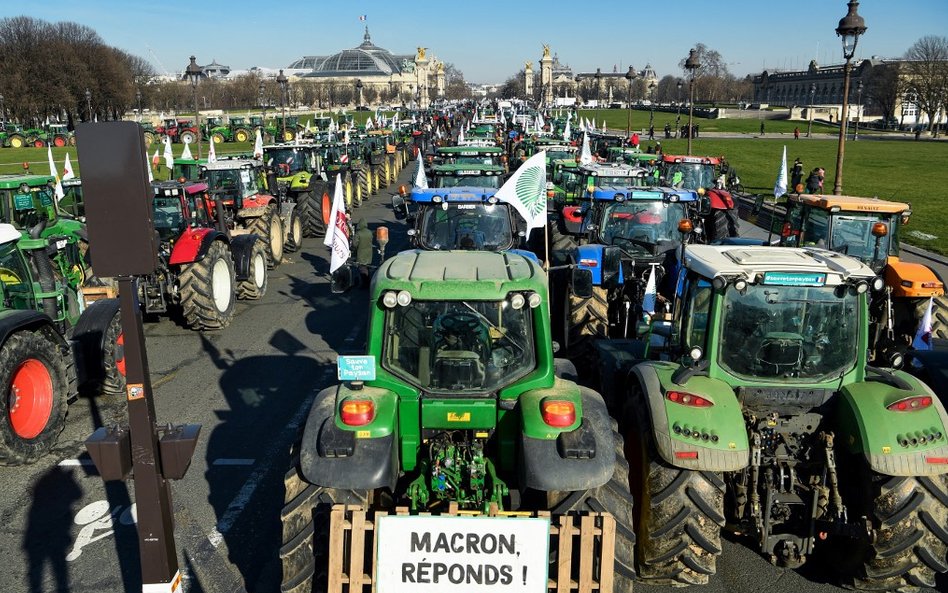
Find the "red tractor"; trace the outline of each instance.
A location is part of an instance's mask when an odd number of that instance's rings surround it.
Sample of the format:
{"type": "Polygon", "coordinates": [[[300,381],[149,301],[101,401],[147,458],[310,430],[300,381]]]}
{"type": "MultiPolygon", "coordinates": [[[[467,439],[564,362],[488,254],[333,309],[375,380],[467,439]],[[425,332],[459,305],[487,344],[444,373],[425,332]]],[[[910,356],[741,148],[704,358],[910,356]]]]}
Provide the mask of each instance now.
{"type": "Polygon", "coordinates": [[[225,214],[224,224],[233,235],[254,233],[260,237],[265,245],[269,267],[274,268],[281,262],[284,250],[292,252],[300,248],[302,240],[302,225],[293,201],[287,199],[278,191],[270,193],[264,187],[278,188],[275,177],[268,184],[262,161],[254,159],[223,159],[201,166],[201,179],[208,185],[212,199],[222,201],[225,214]]]}
{"type": "Polygon", "coordinates": [[[722,158],[707,156],[691,156],[664,154],[660,164],[661,184],[665,186],[696,191],[701,198],[698,214],[703,220],[708,243],[738,236],[738,211],[730,192],[723,188],[719,180],[722,158]]]}
{"type": "Polygon", "coordinates": [[[222,222],[224,218],[223,205],[216,208],[204,183],[183,183],[171,181],[153,183],[153,222],[160,239],[159,266],[155,274],[143,278],[139,286],[140,298],[146,313],[165,313],[170,304],[180,306],[186,324],[195,330],[219,329],[227,326],[234,317],[236,298],[252,300],[261,298],[267,289],[267,258],[264,243],[258,235],[251,233],[232,236],[222,222]]]}
{"type": "Polygon", "coordinates": [[[198,129],[190,119],[182,119],[166,118],[161,125],[157,126],[154,131],[163,142],[165,136],[169,136],[173,143],[193,143],[197,140],[198,129]]]}

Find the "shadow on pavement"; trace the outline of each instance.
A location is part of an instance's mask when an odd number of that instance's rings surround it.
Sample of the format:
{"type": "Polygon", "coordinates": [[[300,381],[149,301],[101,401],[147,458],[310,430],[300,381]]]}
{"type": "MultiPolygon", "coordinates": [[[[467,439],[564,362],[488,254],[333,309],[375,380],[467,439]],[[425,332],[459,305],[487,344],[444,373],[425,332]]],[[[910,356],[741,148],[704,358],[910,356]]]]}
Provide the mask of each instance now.
{"type": "Polygon", "coordinates": [[[57,591],[69,592],[69,573],[67,565],[66,556],[72,543],[71,531],[74,513],[73,505],[82,498],[82,491],[72,472],[55,465],[37,480],[32,491],[32,505],[29,511],[26,528],[21,547],[25,554],[28,563],[29,589],[30,593],[41,593],[47,590],[43,585],[43,577],[47,564],[53,574],[57,591]]]}

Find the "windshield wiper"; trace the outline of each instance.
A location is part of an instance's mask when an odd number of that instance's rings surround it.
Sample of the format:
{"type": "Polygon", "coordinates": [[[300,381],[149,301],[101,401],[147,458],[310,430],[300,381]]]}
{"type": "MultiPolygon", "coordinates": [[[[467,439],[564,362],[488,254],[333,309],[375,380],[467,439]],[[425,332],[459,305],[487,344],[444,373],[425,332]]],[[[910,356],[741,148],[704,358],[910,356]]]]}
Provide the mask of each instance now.
{"type": "Polygon", "coordinates": [[[489,319],[478,311],[465,301],[463,301],[464,306],[471,310],[477,316],[488,324],[491,328],[495,330],[512,345],[522,352],[524,352],[524,348],[509,338],[507,336],[505,331],[496,325],[489,319]]]}

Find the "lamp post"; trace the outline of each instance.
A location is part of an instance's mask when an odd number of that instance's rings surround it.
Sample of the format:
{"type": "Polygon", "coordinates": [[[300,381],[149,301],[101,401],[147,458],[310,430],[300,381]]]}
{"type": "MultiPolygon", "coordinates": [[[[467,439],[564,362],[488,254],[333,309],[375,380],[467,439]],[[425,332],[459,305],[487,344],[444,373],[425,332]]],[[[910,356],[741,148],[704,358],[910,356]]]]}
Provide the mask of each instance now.
{"type": "Polygon", "coordinates": [[[681,105],[681,91],[683,86],[683,82],[679,79],[676,84],[677,89],[676,98],[677,106],[676,123],[674,132],[676,139],[680,131],[681,105]]]}
{"type": "Polygon", "coordinates": [[[813,121],[813,113],[815,96],[816,88],[816,83],[812,82],[809,90],[810,98],[809,114],[808,121],[808,125],[806,137],[810,138],[811,134],[813,121]]]}
{"type": "Polygon", "coordinates": [[[282,69],[280,69],[276,81],[280,88],[280,99],[282,127],[282,131],[281,140],[287,140],[286,127],[286,91],[288,80],[284,74],[282,69]]]}
{"type": "Polygon", "coordinates": [[[601,108],[600,107],[601,97],[601,80],[602,76],[600,68],[597,68],[596,72],[594,76],[595,81],[596,85],[597,109],[601,108]]]}
{"type": "Polygon", "coordinates": [[[630,65],[625,77],[628,83],[628,91],[627,95],[628,99],[627,104],[627,111],[628,109],[627,119],[626,138],[628,139],[631,134],[631,125],[632,107],[631,103],[632,99],[632,83],[636,73],[633,67],[630,65]]]}
{"type": "Polygon", "coordinates": [[[141,123],[142,119],[142,94],[140,89],[136,89],[136,97],[138,112],[138,122],[141,123]]]}
{"type": "Polygon", "coordinates": [[[835,32],[842,38],[843,54],[846,61],[844,68],[844,85],[842,99],[842,105],[835,176],[833,192],[836,196],[842,194],[842,176],[844,157],[846,128],[848,119],[848,98],[850,86],[851,68],[851,61],[854,56],[859,37],[867,30],[864,19],[858,15],[858,0],[849,0],[847,15],[840,20],[835,32]]]}
{"type": "Polygon", "coordinates": [[[84,94],[87,104],[87,121],[92,121],[91,97],[91,92],[87,87],[84,94]]]}
{"type": "Polygon", "coordinates": [[[857,87],[857,111],[856,118],[854,124],[854,135],[853,139],[854,141],[858,140],[858,129],[863,109],[862,108],[862,103],[861,99],[864,86],[863,85],[863,80],[859,80],[857,87]]]}
{"type": "Polygon", "coordinates": [[[1,93],[0,95],[0,122],[5,122],[5,116],[4,97],[1,93]]]}
{"type": "Polygon", "coordinates": [[[656,87],[655,81],[651,81],[648,87],[650,102],[650,113],[649,128],[652,129],[654,125],[654,90],[656,87]]]}
{"type": "Polygon", "coordinates": [[[685,63],[685,69],[689,71],[690,75],[689,86],[689,113],[688,126],[687,153],[690,157],[692,153],[692,142],[693,130],[692,126],[693,116],[694,90],[695,72],[700,66],[696,49],[692,48],[685,63]]]}
{"type": "Polygon", "coordinates": [[[197,85],[201,77],[202,72],[200,67],[196,62],[196,57],[192,55],[190,58],[190,62],[186,69],[186,74],[192,86],[192,95],[195,114],[196,130],[198,154],[196,155],[199,161],[202,157],[201,128],[200,117],[197,95],[197,85]]]}

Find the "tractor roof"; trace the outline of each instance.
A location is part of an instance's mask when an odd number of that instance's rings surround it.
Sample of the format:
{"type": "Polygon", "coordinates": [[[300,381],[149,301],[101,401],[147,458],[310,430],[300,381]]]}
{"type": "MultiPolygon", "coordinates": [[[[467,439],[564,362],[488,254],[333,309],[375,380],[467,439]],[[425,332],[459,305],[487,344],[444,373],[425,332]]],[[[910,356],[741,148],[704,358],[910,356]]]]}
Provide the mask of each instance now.
{"type": "Polygon", "coordinates": [[[264,163],[260,160],[254,159],[229,159],[225,160],[218,160],[214,162],[209,162],[204,165],[207,170],[229,170],[245,168],[262,168],[264,163]]]}
{"type": "Polygon", "coordinates": [[[18,175],[0,175],[0,189],[13,189],[18,188],[25,183],[29,187],[37,187],[44,186],[55,181],[54,177],[47,175],[41,175],[22,174],[18,175]]]}
{"type": "Polygon", "coordinates": [[[154,195],[175,195],[182,190],[189,194],[201,193],[208,190],[208,185],[204,182],[179,182],[171,181],[155,181],[151,183],[154,195]]]}
{"type": "Polygon", "coordinates": [[[531,290],[545,297],[547,292],[547,279],[538,263],[524,255],[509,252],[455,251],[429,251],[413,250],[403,252],[383,263],[373,281],[373,298],[377,300],[384,290],[408,290],[414,299],[425,300],[468,300],[497,301],[506,298],[509,292],[531,290]]]}
{"type": "Polygon", "coordinates": [[[498,165],[473,163],[461,164],[453,163],[455,164],[439,164],[432,167],[433,174],[438,175],[459,175],[464,176],[487,175],[495,175],[504,173],[504,168],[498,165]]]}
{"type": "Polygon", "coordinates": [[[459,146],[439,147],[435,150],[438,154],[470,156],[488,154],[499,154],[503,153],[503,149],[495,145],[490,146],[459,146]]]}
{"type": "Polygon", "coordinates": [[[694,156],[678,155],[662,154],[662,160],[666,163],[677,163],[700,164],[705,164],[716,165],[720,164],[720,159],[717,157],[703,156],[694,156]]]}
{"type": "Polygon", "coordinates": [[[208,163],[206,159],[193,159],[195,158],[187,159],[178,157],[173,159],[173,163],[179,165],[195,165],[208,163]]]}
{"type": "Polygon", "coordinates": [[[410,199],[415,202],[423,203],[458,202],[487,202],[496,195],[497,189],[490,188],[470,187],[454,187],[452,188],[426,189],[413,189],[410,195],[410,199]]]}
{"type": "Polygon", "coordinates": [[[648,172],[643,168],[636,166],[625,164],[618,164],[612,163],[608,164],[592,163],[579,166],[580,171],[594,176],[604,176],[619,177],[623,176],[632,177],[644,177],[648,172]]]}
{"type": "Polygon", "coordinates": [[[742,276],[749,282],[755,282],[761,275],[769,272],[773,274],[771,284],[799,284],[803,279],[803,275],[822,277],[822,281],[813,283],[832,285],[840,284],[850,278],[871,278],[876,274],[860,260],[824,249],[757,246],[688,245],[685,257],[685,267],[707,278],[742,276]]]}
{"type": "Polygon", "coordinates": [[[853,212],[866,212],[899,213],[907,211],[911,209],[910,205],[906,203],[883,200],[876,198],[871,198],[847,196],[800,194],[788,194],[788,200],[823,210],[831,210],[837,207],[840,211],[853,212]]]}
{"type": "Polygon", "coordinates": [[[608,186],[606,187],[597,187],[593,192],[593,198],[599,200],[614,201],[617,196],[622,196],[620,200],[647,201],[692,202],[697,202],[699,198],[697,193],[693,191],[670,188],[653,187],[649,188],[637,188],[608,186]]]}

